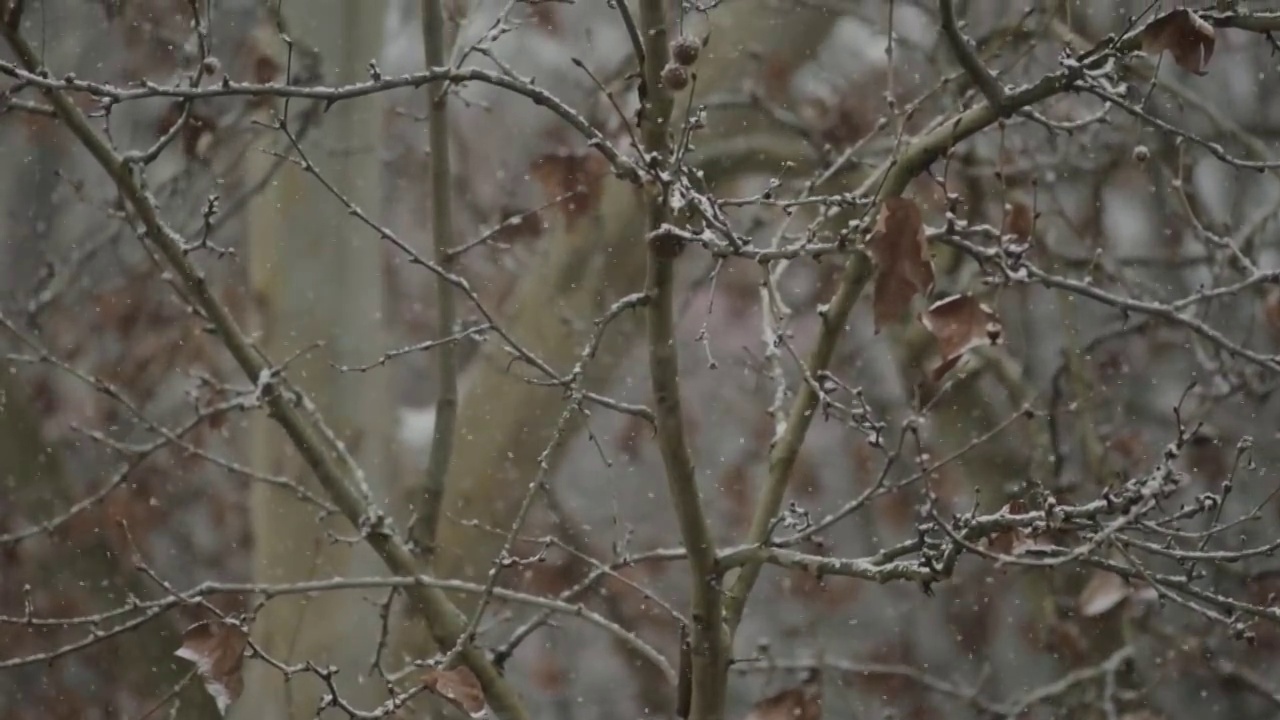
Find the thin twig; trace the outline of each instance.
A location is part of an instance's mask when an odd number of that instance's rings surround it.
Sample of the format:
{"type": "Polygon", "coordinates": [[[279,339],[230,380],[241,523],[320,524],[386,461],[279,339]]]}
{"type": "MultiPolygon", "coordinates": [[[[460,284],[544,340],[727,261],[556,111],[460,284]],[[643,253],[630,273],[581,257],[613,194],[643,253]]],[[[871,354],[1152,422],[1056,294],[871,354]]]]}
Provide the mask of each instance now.
{"type": "MultiPolygon", "coordinates": [[[[136,215],[144,237],[166,261],[187,296],[214,327],[234,360],[252,382],[262,383],[265,401],[273,419],[281,426],[330,497],[394,573],[415,576],[423,574],[411,550],[390,528],[387,517],[364,502],[351,469],[345,466],[306,406],[300,408],[297,400],[306,398],[282,378],[274,378],[270,362],[240,327],[228,308],[219,300],[206,279],[184,253],[184,240],[162,220],[154,203],[120,155],[94,130],[82,112],[62,90],[44,86],[42,90],[70,131],[102,167],[136,215]]],[[[474,672],[498,714],[509,720],[528,720],[528,714],[515,691],[482,652],[470,648],[461,655],[464,662],[474,672]]],[[[407,592],[439,640],[452,645],[461,633],[464,618],[441,589],[417,584],[407,592]]],[[[31,76],[42,66],[35,51],[15,29],[2,27],[0,33],[31,76]]]]}
{"type": "Polygon", "coordinates": [[[999,82],[984,65],[960,29],[955,13],[953,0],[939,0],[942,29],[949,45],[961,66],[988,101],[1002,116],[1008,113],[1004,91],[999,82]]]}

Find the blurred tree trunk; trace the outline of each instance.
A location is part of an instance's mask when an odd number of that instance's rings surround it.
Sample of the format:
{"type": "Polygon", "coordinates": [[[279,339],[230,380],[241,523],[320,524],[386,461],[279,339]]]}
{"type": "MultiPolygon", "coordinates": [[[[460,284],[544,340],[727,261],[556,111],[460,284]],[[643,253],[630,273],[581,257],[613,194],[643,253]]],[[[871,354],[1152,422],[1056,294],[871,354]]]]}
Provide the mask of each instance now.
{"type": "MultiPolygon", "coordinates": [[[[275,364],[291,360],[287,374],[311,397],[330,426],[365,470],[375,498],[385,499],[390,426],[387,376],[383,371],[346,375],[330,364],[365,364],[384,352],[382,240],[347,211],[318,180],[291,163],[285,165],[251,208],[249,239],[252,290],[261,339],[275,364]]],[[[338,667],[337,685],[344,699],[366,709],[385,698],[380,683],[367,677],[379,634],[376,593],[357,591],[275,599],[264,608],[253,627],[253,640],[278,662],[308,662],[338,667]]],[[[318,523],[316,509],[275,488],[256,485],[251,496],[255,582],[275,584],[338,576],[367,576],[386,572],[367,545],[348,541],[358,534],[347,522],[332,517],[318,523]]],[[[376,218],[380,211],[382,103],[372,97],[329,107],[302,143],[307,158],[344,196],[376,218]]],[[[382,1],[313,0],[283,4],[284,21],[291,38],[320,54],[321,83],[335,85],[368,78],[367,63],[379,54],[384,8],[382,1]]],[[[286,683],[278,671],[256,661],[247,668],[246,691],[236,710],[241,718],[311,717],[325,689],[315,677],[297,676],[286,683]]],[[[315,488],[314,480],[281,431],[263,415],[253,423],[251,455],[256,466],[315,488]]],[[[288,124],[295,131],[303,114],[317,108],[308,103],[292,102],[288,124]]],[[[263,173],[273,159],[264,153],[254,161],[263,173]]]]}
{"type": "MultiPolygon", "coordinates": [[[[519,502],[538,470],[538,459],[551,440],[566,399],[561,389],[528,384],[524,378],[539,375],[511,361],[499,343],[486,343],[469,369],[459,410],[455,452],[449,474],[435,560],[440,576],[477,580],[485,576],[502,545],[502,537],[484,528],[507,529],[514,520],[519,502]]],[[[560,373],[569,372],[594,329],[593,321],[618,299],[642,289],[646,256],[642,198],[633,186],[610,175],[602,180],[593,207],[547,231],[542,255],[530,266],[508,304],[510,315],[502,320],[514,337],[560,373]]],[[[751,0],[710,13],[710,44],[696,66],[700,98],[733,91],[756,67],[752,54],[759,51],[765,74],[787,76],[811,57],[832,27],[833,16],[822,10],[779,10],[763,0],[751,0]]],[[[605,387],[618,366],[642,334],[641,314],[631,311],[611,323],[599,354],[589,363],[585,386],[596,391],[605,387]]],[[[745,134],[763,124],[755,114],[721,111],[712,114],[711,128],[703,133],[704,142],[745,134]]],[[[730,162],[713,182],[731,179],[739,170],[730,162]]],[[[470,608],[476,598],[456,597],[461,608],[470,608]]],[[[767,89],[774,89],[771,76],[762,80],[767,89]]],[[[740,164],[752,165],[751,157],[743,157],[740,164]]],[[[556,463],[562,452],[555,452],[550,461],[556,463]]],[[[775,100],[786,106],[785,96],[775,100]]]]}

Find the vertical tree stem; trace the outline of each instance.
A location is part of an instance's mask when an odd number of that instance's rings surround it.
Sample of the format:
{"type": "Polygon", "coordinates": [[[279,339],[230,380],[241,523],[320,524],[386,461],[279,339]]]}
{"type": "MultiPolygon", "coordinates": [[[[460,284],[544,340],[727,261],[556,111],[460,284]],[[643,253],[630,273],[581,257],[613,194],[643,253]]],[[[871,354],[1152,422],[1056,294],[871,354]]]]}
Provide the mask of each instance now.
{"type": "MultiPolygon", "coordinates": [[[[864,182],[854,195],[872,198],[871,208],[878,208],[889,198],[902,195],[915,177],[950,149],[999,120],[1002,110],[994,105],[988,104],[961,112],[911,141],[897,157],[890,158],[864,182]]],[[[770,450],[769,477],[756,502],[747,542],[753,545],[765,545],[774,518],[780,510],[795,461],[817,410],[819,398],[811,383],[800,383],[789,413],[785,433],[770,450]]],[[[866,253],[856,252],[849,257],[832,300],[822,314],[822,332],[805,365],[810,373],[816,374],[828,368],[856,301],[872,278],[874,267],[866,253]]],[[[1074,69],[1047,76],[1032,84],[1010,93],[1002,100],[1007,111],[1016,111],[1071,88],[1083,74],[1074,69]]],[[[726,594],[725,618],[730,633],[735,632],[741,621],[751,592],[761,572],[762,562],[754,559],[744,565],[726,594]]]]}
{"type": "MultiPolygon", "coordinates": [[[[458,405],[458,389],[455,344],[445,343],[434,351],[438,363],[438,388],[435,409],[435,422],[425,479],[422,505],[415,528],[415,541],[430,556],[434,554],[440,512],[453,446],[458,405]]],[[[448,86],[429,85],[428,131],[429,137],[432,225],[435,262],[447,272],[452,272],[454,260],[448,251],[453,238],[450,149],[447,109],[448,86]]],[[[445,65],[445,38],[443,0],[422,0],[422,28],[426,66],[431,69],[445,65]]],[[[452,334],[456,316],[454,295],[450,284],[436,278],[438,331],[444,335],[452,334]]]]}
{"type": "MultiPolygon", "coordinates": [[[[648,315],[648,341],[651,384],[656,410],[658,441],[683,542],[689,554],[692,585],[692,698],[690,720],[720,720],[724,713],[724,695],[727,658],[719,577],[715,549],[701,503],[684,425],[678,374],[679,359],[674,332],[674,269],[678,248],[659,236],[668,216],[665,194],[659,182],[653,185],[648,199],[647,232],[650,244],[645,288],[650,300],[648,315]]],[[[673,99],[671,92],[662,86],[662,72],[669,59],[665,0],[640,0],[640,32],[645,43],[643,87],[645,91],[641,133],[649,167],[661,167],[671,154],[670,127],[673,99]]]]}

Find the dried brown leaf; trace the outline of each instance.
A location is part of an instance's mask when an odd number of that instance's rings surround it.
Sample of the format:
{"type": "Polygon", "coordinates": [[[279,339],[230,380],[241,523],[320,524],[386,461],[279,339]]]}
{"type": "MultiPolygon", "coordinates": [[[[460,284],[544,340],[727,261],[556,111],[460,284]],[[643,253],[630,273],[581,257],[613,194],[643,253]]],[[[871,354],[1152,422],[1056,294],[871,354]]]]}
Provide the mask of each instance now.
{"type": "Polygon", "coordinates": [[[629,461],[633,462],[638,459],[642,451],[641,442],[654,436],[652,428],[642,417],[635,415],[629,415],[623,420],[623,424],[614,441],[614,448],[629,461]]]}
{"type": "Polygon", "coordinates": [[[1080,623],[1063,620],[1055,620],[1050,622],[1046,628],[1040,620],[1031,620],[1022,624],[1022,631],[1028,638],[1038,638],[1040,647],[1071,666],[1078,666],[1088,661],[1093,641],[1083,633],[1080,623]]]}
{"type": "Polygon", "coordinates": [[[462,665],[452,669],[431,668],[423,675],[422,682],[430,691],[446,700],[473,718],[488,717],[491,713],[479,681],[471,670],[462,665]]]}
{"type": "MultiPolygon", "coordinates": [[[[195,159],[207,159],[209,149],[213,141],[213,135],[217,128],[216,121],[206,115],[195,112],[190,112],[180,132],[183,150],[187,157],[195,159]]],[[[170,131],[182,118],[183,109],[181,103],[173,103],[160,119],[157,131],[157,137],[161,137],[170,131]]]]}
{"type": "MultiPolygon", "coordinates": [[[[1026,528],[1013,528],[1013,529],[995,534],[988,538],[988,545],[994,552],[1004,555],[1018,556],[1038,547],[1052,546],[1051,542],[1044,538],[1032,535],[1026,528]]],[[[1025,501],[1020,499],[1013,499],[1001,509],[1001,513],[1017,515],[1028,513],[1029,509],[1025,501]]]]}
{"type": "Polygon", "coordinates": [[[528,8],[532,24],[547,33],[553,35],[560,35],[563,30],[563,23],[557,7],[554,3],[531,3],[528,8]]]}
{"type": "Polygon", "coordinates": [[[921,322],[936,338],[942,363],[933,371],[933,381],[937,381],[957,364],[963,355],[971,349],[985,345],[996,344],[1001,338],[1003,331],[1002,324],[991,309],[970,295],[958,295],[934,303],[921,317],[921,322]]]}
{"type": "Polygon", "coordinates": [[[1003,234],[1012,236],[1018,241],[1024,243],[1029,242],[1034,229],[1034,215],[1031,209],[1026,203],[1019,201],[1014,201],[1010,206],[1004,222],[1003,234]]]}
{"type": "Polygon", "coordinates": [[[533,663],[530,675],[532,681],[541,691],[550,695],[557,695],[563,693],[567,687],[568,677],[562,659],[563,655],[550,648],[543,648],[537,661],[533,663]]]}
{"type": "Polygon", "coordinates": [[[1273,336],[1280,337],[1280,287],[1272,287],[1268,291],[1264,300],[1263,309],[1263,316],[1266,323],[1273,336]]]}
{"type": "Polygon", "coordinates": [[[820,720],[822,713],[822,700],[820,676],[815,673],[803,683],[756,702],[743,720],[820,720]]]}
{"type": "Polygon", "coordinates": [[[173,654],[194,663],[206,689],[215,701],[220,712],[225,716],[228,708],[240,695],[243,690],[242,670],[245,650],[248,643],[248,634],[239,627],[223,621],[217,620],[195,623],[184,632],[182,646],[173,654]]]}
{"type": "Polygon", "coordinates": [[[727,467],[718,484],[727,501],[727,511],[729,515],[729,524],[734,530],[741,531],[749,527],[752,518],[753,506],[752,482],[749,462],[739,461],[727,467]]]}
{"type": "Polygon", "coordinates": [[[921,211],[912,199],[892,196],[882,205],[875,229],[868,242],[867,248],[877,267],[873,297],[873,306],[876,334],[886,325],[898,319],[906,312],[915,296],[930,293],[934,283],[934,271],[928,251],[921,211]]]}
{"type": "Polygon", "coordinates": [[[1212,483],[1219,483],[1226,479],[1231,470],[1230,451],[1225,447],[1222,439],[1211,428],[1204,427],[1192,434],[1185,447],[1181,460],[1186,469],[1197,477],[1212,483]]]}
{"type": "Polygon", "coordinates": [[[1132,594],[1132,588],[1124,579],[1113,573],[1099,569],[1095,569],[1077,599],[1078,613],[1084,617],[1097,617],[1116,607],[1132,594]]]}
{"type": "Polygon", "coordinates": [[[1198,75],[1207,75],[1207,66],[1215,49],[1215,32],[1213,27],[1190,9],[1180,8],[1169,12],[1155,19],[1139,31],[1143,52],[1157,54],[1163,51],[1169,51],[1177,65],[1188,71],[1198,75]]]}
{"type": "Polygon", "coordinates": [[[580,217],[594,208],[598,201],[604,178],[609,172],[608,162],[597,152],[588,150],[558,150],[543,155],[534,160],[531,170],[533,176],[543,188],[549,200],[563,198],[557,207],[569,221],[580,217]]]}
{"type": "MultiPolygon", "coordinates": [[[[250,31],[249,36],[243,44],[243,53],[236,65],[246,70],[253,84],[268,84],[283,81],[286,68],[282,62],[285,58],[273,51],[279,47],[278,34],[273,23],[261,23],[250,31]]],[[[263,110],[277,106],[276,99],[269,94],[253,95],[247,99],[249,107],[258,110],[263,110]]]]}

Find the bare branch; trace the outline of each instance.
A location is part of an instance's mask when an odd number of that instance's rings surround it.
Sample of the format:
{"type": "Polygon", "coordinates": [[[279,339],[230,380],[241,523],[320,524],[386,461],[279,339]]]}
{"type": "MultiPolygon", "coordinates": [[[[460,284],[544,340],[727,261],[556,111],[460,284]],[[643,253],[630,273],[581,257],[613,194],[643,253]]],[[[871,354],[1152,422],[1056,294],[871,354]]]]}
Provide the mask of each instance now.
{"type": "MultiPolygon", "coordinates": [[[[272,368],[211,290],[205,278],[186,256],[181,238],[162,221],[152,201],[138,185],[128,164],[94,131],[83,114],[60,89],[45,87],[44,92],[64,123],[115,182],[146,230],[146,238],[163,256],[189,296],[210,321],[245,374],[252,381],[262,383],[266,402],[273,418],[283,428],[340,510],[354,526],[364,529],[364,537],[393,571],[407,575],[419,575],[413,553],[387,529],[388,520],[381,512],[367,506],[347,470],[335,460],[330,443],[294,403],[296,392],[282,379],[272,378],[272,368]]],[[[475,673],[503,718],[522,720],[528,716],[516,694],[482,652],[470,648],[462,653],[462,659],[475,673]]],[[[416,586],[408,592],[439,638],[450,644],[455,643],[463,627],[459,612],[438,588],[416,586]]],[[[37,54],[15,29],[3,28],[6,41],[30,73],[40,67],[37,54]]]]}
{"type": "MultiPolygon", "coordinates": [[[[456,349],[450,343],[436,353],[438,380],[435,402],[435,423],[423,488],[423,500],[413,532],[416,543],[430,556],[433,552],[456,429],[458,398],[458,370],[456,349]]],[[[446,87],[429,86],[428,122],[431,189],[432,235],[435,246],[435,260],[445,272],[451,272],[455,259],[449,249],[454,243],[452,178],[450,156],[451,151],[446,87]]],[[[436,68],[445,66],[446,58],[443,0],[422,0],[422,30],[427,68],[436,68]]],[[[456,314],[453,287],[438,278],[436,285],[437,324],[441,332],[454,333],[456,314]]]]}

